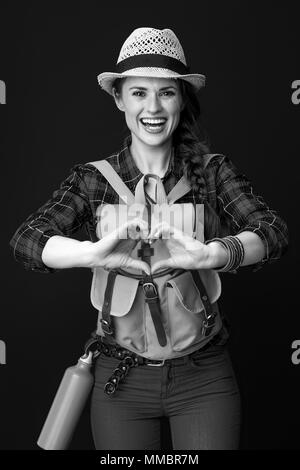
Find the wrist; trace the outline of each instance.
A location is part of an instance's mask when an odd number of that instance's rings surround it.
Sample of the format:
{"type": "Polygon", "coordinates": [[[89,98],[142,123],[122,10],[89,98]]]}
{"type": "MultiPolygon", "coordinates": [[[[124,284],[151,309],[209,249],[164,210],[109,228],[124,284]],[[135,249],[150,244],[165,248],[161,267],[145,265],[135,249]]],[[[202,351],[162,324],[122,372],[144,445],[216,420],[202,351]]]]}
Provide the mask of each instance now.
{"type": "Polygon", "coordinates": [[[96,243],[94,243],[90,241],[83,241],[81,247],[81,266],[84,267],[92,268],[96,266],[97,265],[96,258],[96,243]]]}
{"type": "Polygon", "coordinates": [[[92,247],[93,243],[90,241],[81,241],[67,237],[56,235],[51,237],[50,237],[45,245],[41,255],[42,260],[45,265],[51,268],[57,269],[61,269],[79,267],[89,267],[92,257],[92,247]]]}
{"type": "MultiPolygon", "coordinates": [[[[205,242],[205,244],[209,244],[213,242],[217,242],[224,248],[227,253],[228,258],[226,264],[221,267],[217,267],[213,268],[217,271],[227,272],[231,272],[236,274],[238,268],[242,265],[244,258],[245,253],[243,244],[239,238],[236,236],[229,235],[223,238],[216,237],[212,239],[205,242]]],[[[219,251],[219,255],[216,262],[219,263],[220,261],[221,251],[219,251]]]]}
{"type": "Polygon", "coordinates": [[[208,243],[207,245],[211,251],[211,269],[217,269],[222,267],[226,265],[228,261],[229,257],[228,251],[218,242],[214,241],[208,243]]]}

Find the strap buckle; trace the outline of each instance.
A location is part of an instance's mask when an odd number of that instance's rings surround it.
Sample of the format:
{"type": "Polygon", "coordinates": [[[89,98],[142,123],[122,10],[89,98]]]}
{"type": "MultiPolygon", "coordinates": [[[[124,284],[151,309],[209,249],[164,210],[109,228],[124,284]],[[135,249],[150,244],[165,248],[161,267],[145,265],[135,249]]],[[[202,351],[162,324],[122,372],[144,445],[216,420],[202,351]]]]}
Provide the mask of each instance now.
{"type": "Polygon", "coordinates": [[[201,334],[205,336],[209,335],[208,334],[207,330],[210,329],[212,329],[215,325],[214,318],[215,320],[216,314],[214,311],[213,313],[209,314],[203,321],[202,323],[201,334]]]}
{"type": "Polygon", "coordinates": [[[164,365],[165,361],[165,359],[163,360],[157,360],[157,363],[150,363],[146,362],[146,365],[149,366],[160,367],[164,365]]]}
{"type": "Polygon", "coordinates": [[[102,324],[102,330],[103,330],[105,334],[109,335],[113,335],[113,331],[112,326],[108,323],[109,322],[103,319],[100,319],[100,323],[102,324]]]}
{"type": "Polygon", "coordinates": [[[146,301],[149,300],[153,300],[158,298],[158,294],[157,289],[154,283],[152,282],[146,282],[142,284],[143,289],[146,297],[146,301]]]}

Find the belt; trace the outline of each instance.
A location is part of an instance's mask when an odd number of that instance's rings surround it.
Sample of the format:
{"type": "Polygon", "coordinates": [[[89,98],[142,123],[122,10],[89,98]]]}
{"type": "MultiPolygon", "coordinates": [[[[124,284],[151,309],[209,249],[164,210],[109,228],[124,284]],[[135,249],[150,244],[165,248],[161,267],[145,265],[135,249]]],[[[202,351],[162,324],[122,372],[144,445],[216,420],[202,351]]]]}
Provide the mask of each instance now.
{"type": "Polygon", "coordinates": [[[112,375],[109,378],[104,387],[104,393],[109,396],[113,395],[116,392],[119,382],[123,381],[132,367],[136,367],[140,365],[154,366],[159,367],[163,366],[167,363],[176,363],[176,360],[182,360],[182,358],[187,358],[191,357],[199,351],[199,350],[204,351],[213,345],[215,345],[220,341],[222,337],[220,333],[217,333],[214,337],[201,348],[187,355],[169,359],[157,360],[146,358],[116,344],[107,343],[104,337],[98,337],[97,344],[97,350],[98,356],[102,354],[109,357],[120,359],[120,362],[114,370],[112,375]]]}

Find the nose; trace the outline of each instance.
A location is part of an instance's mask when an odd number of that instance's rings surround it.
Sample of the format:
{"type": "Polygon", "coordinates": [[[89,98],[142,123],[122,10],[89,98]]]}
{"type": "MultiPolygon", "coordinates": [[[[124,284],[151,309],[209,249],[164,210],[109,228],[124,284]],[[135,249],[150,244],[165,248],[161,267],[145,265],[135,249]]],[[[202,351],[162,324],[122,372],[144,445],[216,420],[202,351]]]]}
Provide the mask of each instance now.
{"type": "Polygon", "coordinates": [[[148,112],[152,114],[155,114],[161,110],[161,108],[162,108],[160,99],[157,93],[152,93],[154,94],[149,95],[147,103],[148,112]]]}

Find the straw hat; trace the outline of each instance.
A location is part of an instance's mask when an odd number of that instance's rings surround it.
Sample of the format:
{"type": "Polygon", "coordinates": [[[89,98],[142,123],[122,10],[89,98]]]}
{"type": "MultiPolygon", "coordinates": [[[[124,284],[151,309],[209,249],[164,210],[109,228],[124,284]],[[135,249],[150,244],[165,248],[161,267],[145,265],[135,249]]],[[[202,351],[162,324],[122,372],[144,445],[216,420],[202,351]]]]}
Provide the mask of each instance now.
{"type": "Polygon", "coordinates": [[[143,27],[134,30],[126,40],[121,49],[117,62],[115,72],[105,72],[98,75],[98,82],[102,89],[112,95],[112,89],[113,83],[117,78],[132,77],[176,78],[184,80],[192,84],[196,92],[205,85],[205,76],[200,74],[190,73],[186,61],[183,49],[178,39],[172,30],[166,29],[161,30],[147,27],[143,27]]]}

